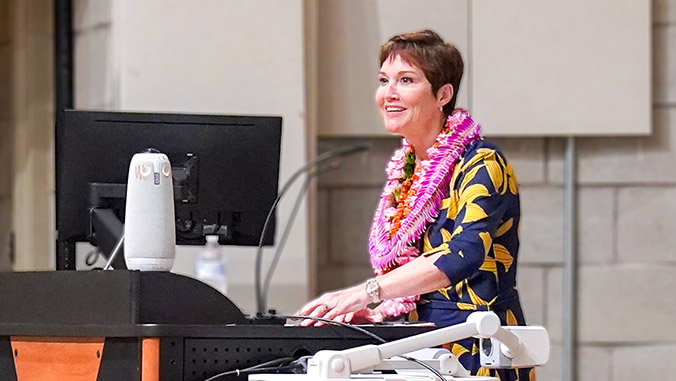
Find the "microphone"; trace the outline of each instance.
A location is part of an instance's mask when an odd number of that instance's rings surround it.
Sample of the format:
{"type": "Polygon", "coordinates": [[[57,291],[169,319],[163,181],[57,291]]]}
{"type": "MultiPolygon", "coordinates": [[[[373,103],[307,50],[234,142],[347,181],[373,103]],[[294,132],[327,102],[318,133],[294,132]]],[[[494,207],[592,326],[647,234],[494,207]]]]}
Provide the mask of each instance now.
{"type": "Polygon", "coordinates": [[[266,308],[261,286],[262,249],[266,231],[268,225],[271,217],[278,204],[281,199],[298,177],[306,173],[312,174],[317,176],[326,172],[321,170],[327,168],[320,165],[332,159],[343,157],[368,150],[370,148],[370,144],[360,143],[352,145],[340,147],[336,149],[322,153],[304,165],[293,173],[283,186],[271,207],[264,223],[256,253],[255,270],[255,289],[256,295],[257,315],[263,315],[266,308]]]}

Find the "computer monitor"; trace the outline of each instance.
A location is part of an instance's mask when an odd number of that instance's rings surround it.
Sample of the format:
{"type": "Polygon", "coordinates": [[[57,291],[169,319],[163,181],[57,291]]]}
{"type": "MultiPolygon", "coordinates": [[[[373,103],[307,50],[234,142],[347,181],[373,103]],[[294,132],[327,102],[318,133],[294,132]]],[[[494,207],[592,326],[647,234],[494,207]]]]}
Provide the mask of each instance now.
{"type": "MultiPolygon", "coordinates": [[[[57,270],[75,270],[75,243],[86,241],[98,246],[105,253],[110,251],[122,234],[125,208],[126,181],[132,156],[149,148],[154,148],[167,155],[172,165],[174,188],[177,244],[204,245],[206,235],[218,234],[220,244],[258,246],[266,216],[277,195],[278,185],[282,117],[269,116],[238,116],[150,113],[109,112],[65,110],[56,124],[56,186],[57,270]]],[[[266,228],[264,244],[272,245],[274,241],[275,221],[266,228]]],[[[124,267],[123,256],[118,255],[115,268],[124,267]]]]}

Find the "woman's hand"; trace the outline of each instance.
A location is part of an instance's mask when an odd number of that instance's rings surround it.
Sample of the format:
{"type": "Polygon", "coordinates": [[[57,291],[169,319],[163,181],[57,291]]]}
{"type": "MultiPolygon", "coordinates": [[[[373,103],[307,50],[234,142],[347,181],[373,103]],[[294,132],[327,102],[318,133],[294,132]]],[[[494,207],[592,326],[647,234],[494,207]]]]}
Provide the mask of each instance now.
{"type": "Polygon", "coordinates": [[[375,309],[364,309],[351,314],[346,315],[344,321],[349,323],[356,324],[361,324],[380,323],[386,320],[387,316],[381,310],[380,306],[375,309]]]}
{"type": "MultiPolygon", "coordinates": [[[[299,310],[295,315],[317,317],[333,320],[340,322],[349,322],[355,317],[355,313],[365,310],[366,306],[370,302],[370,298],[366,292],[364,283],[349,288],[337,291],[326,293],[316,299],[311,301],[299,310]]],[[[308,326],[313,325],[320,326],[326,324],[309,319],[301,321],[301,326],[308,326]]]]}

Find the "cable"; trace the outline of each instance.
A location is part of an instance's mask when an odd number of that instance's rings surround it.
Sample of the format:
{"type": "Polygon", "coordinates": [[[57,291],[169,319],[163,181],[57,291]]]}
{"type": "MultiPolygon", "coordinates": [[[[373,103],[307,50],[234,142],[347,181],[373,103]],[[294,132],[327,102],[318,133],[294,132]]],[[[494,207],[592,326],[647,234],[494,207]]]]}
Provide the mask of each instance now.
{"type": "Polygon", "coordinates": [[[435,377],[438,377],[440,381],[444,381],[448,379],[439,371],[423,361],[408,356],[400,355],[396,357],[398,357],[402,358],[406,360],[411,361],[425,368],[435,375],[435,377]]]}
{"type": "MultiPolygon", "coordinates": [[[[245,374],[257,373],[271,371],[284,371],[296,368],[300,364],[291,364],[284,366],[272,367],[272,365],[282,364],[289,361],[294,361],[292,357],[285,357],[263,363],[247,368],[228,371],[213,376],[203,381],[214,381],[222,377],[234,375],[239,376],[245,374]]],[[[287,315],[274,315],[277,317],[287,319],[309,319],[324,322],[328,324],[342,326],[357,331],[370,337],[381,343],[388,342],[381,337],[369,331],[351,324],[318,317],[287,315]]],[[[446,380],[445,376],[431,366],[420,360],[408,356],[400,355],[398,357],[411,361],[423,367],[432,373],[442,381],[446,380]]],[[[296,361],[303,359],[301,358],[296,361]]]]}
{"type": "Polygon", "coordinates": [[[277,266],[292,227],[305,195],[309,187],[310,179],[308,176],[304,181],[301,192],[298,194],[289,218],[287,221],[285,229],[278,244],[273,257],[273,260],[266,274],[262,292],[262,303],[264,310],[267,306],[267,300],[271,279],[277,266]]]}
{"type": "Polygon", "coordinates": [[[267,308],[267,301],[271,280],[277,266],[295,219],[300,208],[300,206],[309,187],[311,179],[322,175],[332,170],[340,168],[340,161],[335,161],[326,166],[318,165],[313,172],[308,172],[308,176],[303,184],[286,224],[285,230],[282,234],[280,241],[275,250],[272,262],[266,274],[263,287],[261,299],[262,300],[263,310],[267,308]]]}
{"type": "MultiPolygon", "coordinates": [[[[387,341],[375,334],[369,331],[351,324],[347,323],[334,321],[330,319],[316,317],[306,316],[284,315],[276,315],[277,317],[289,319],[309,319],[342,326],[352,329],[367,335],[375,339],[381,343],[386,343],[387,341]]],[[[408,356],[402,355],[396,356],[402,358],[408,361],[411,361],[425,368],[435,375],[435,377],[438,377],[440,381],[446,380],[446,378],[441,372],[429,365],[422,361],[408,356]]]]}
{"type": "Polygon", "coordinates": [[[258,372],[262,371],[279,370],[285,370],[284,368],[288,367],[288,365],[284,367],[272,367],[272,365],[282,364],[285,362],[289,362],[295,360],[291,357],[284,357],[256,365],[248,368],[232,370],[217,374],[205,380],[206,381],[213,381],[219,378],[227,376],[234,375],[238,376],[244,373],[253,373],[254,370],[258,372]]]}
{"type": "Polygon", "coordinates": [[[285,319],[307,319],[314,320],[330,324],[337,325],[349,328],[364,334],[382,343],[388,342],[376,334],[357,326],[348,323],[340,322],[325,318],[307,316],[287,315],[274,315],[277,317],[285,319]]]}
{"type": "Polygon", "coordinates": [[[308,172],[320,164],[330,159],[345,156],[363,151],[371,147],[367,144],[357,144],[343,147],[322,153],[304,165],[293,173],[279,192],[277,197],[274,201],[266,217],[262,230],[256,254],[255,265],[255,291],[257,314],[263,314],[265,309],[263,301],[261,278],[262,256],[262,249],[266,231],[272,215],[282,197],[288,190],[298,177],[308,172]]]}
{"type": "Polygon", "coordinates": [[[113,262],[120,250],[124,241],[125,235],[123,234],[118,241],[111,254],[109,259],[105,265],[103,269],[104,270],[110,270],[113,262]]]}

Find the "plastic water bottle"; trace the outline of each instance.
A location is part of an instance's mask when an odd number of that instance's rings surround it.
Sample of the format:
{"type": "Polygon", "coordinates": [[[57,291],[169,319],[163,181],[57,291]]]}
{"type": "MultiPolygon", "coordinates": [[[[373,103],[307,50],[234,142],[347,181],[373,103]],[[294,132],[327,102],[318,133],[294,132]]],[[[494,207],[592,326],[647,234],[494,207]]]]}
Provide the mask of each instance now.
{"type": "Polygon", "coordinates": [[[197,257],[196,264],[196,273],[197,279],[209,285],[225,295],[227,292],[227,268],[226,261],[218,241],[218,235],[208,235],[206,238],[206,244],[204,248],[197,257]]]}

